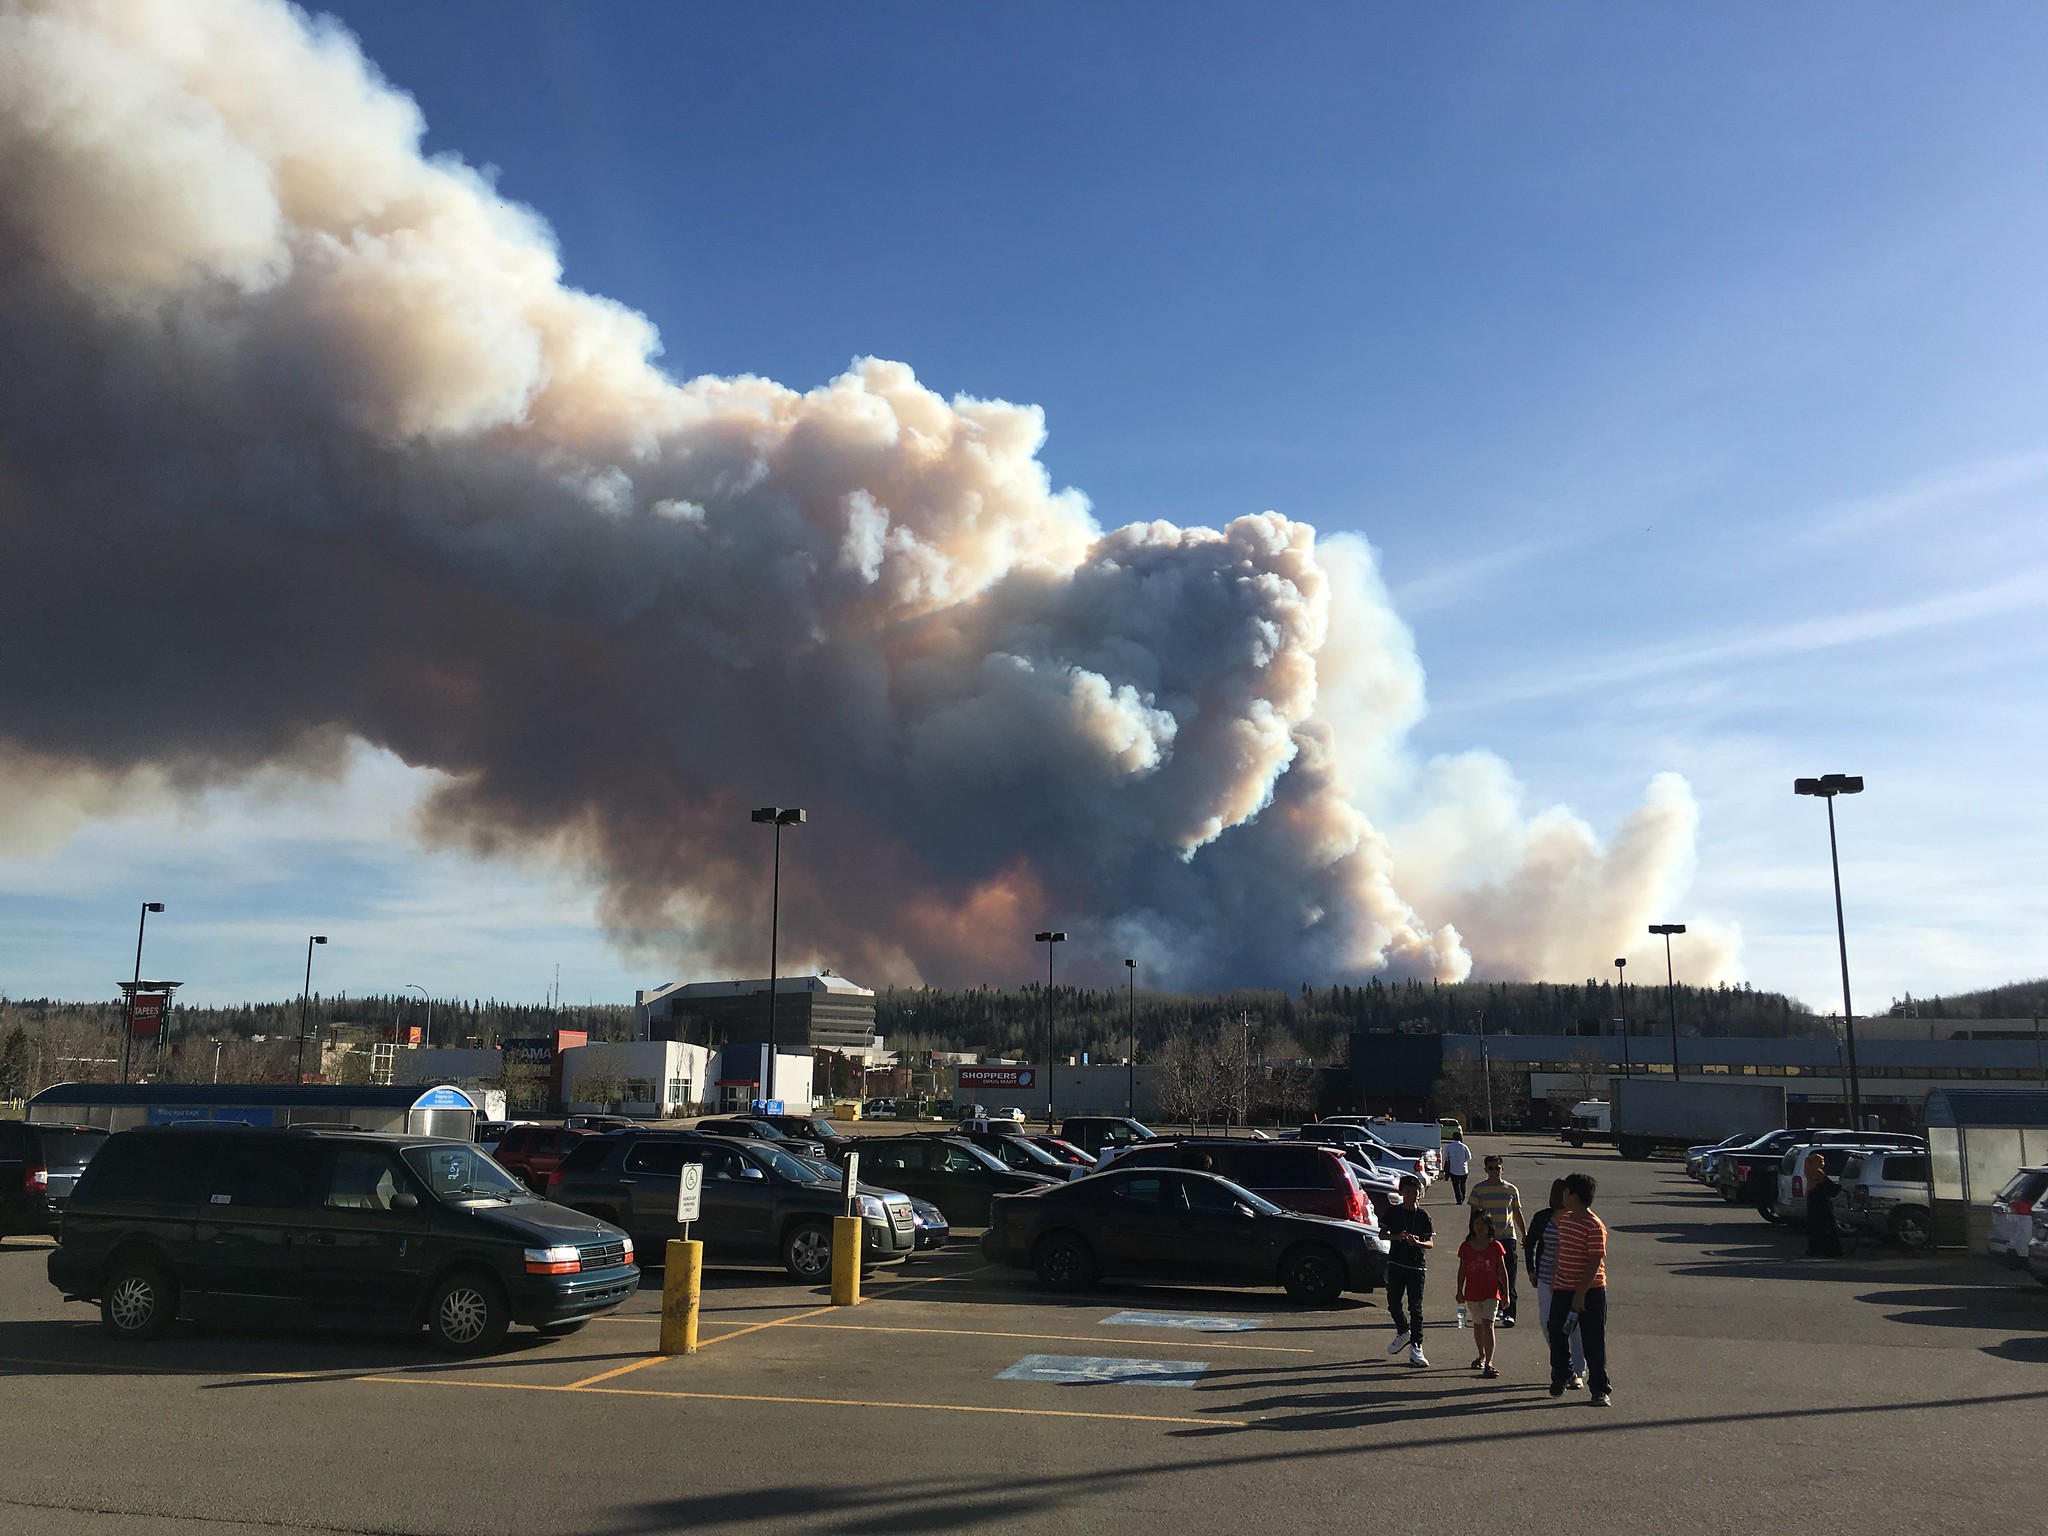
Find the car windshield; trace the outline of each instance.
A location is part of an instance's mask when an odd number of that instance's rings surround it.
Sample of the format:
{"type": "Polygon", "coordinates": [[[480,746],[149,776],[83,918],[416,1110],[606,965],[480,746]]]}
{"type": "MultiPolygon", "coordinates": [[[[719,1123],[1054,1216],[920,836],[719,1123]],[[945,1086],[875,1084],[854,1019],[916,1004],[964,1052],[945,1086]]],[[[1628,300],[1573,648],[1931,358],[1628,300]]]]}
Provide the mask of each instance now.
{"type": "Polygon", "coordinates": [[[962,1141],[949,1141],[947,1145],[965,1151],[988,1168],[1000,1172],[1011,1172],[1009,1166],[983,1149],[970,1143],[962,1141]]]}
{"type": "Polygon", "coordinates": [[[1044,1148],[1025,1138],[1019,1137],[1006,1138],[1019,1149],[1027,1161],[1037,1166],[1055,1168],[1064,1168],[1062,1160],[1044,1148]]]}
{"type": "Polygon", "coordinates": [[[489,1197],[511,1201],[531,1197],[526,1187],[477,1148],[468,1145],[444,1144],[404,1148],[401,1156],[438,1199],[450,1203],[489,1197]]]}
{"type": "Polygon", "coordinates": [[[773,1146],[765,1146],[748,1149],[757,1160],[769,1167],[783,1177],[797,1183],[816,1183],[818,1177],[808,1162],[773,1146]]]}
{"type": "Polygon", "coordinates": [[[842,1171],[833,1165],[815,1158],[790,1155],[790,1160],[804,1170],[807,1182],[839,1184],[842,1179],[842,1171]]]}
{"type": "Polygon", "coordinates": [[[797,1122],[802,1128],[800,1133],[821,1140],[835,1139],[836,1134],[828,1122],[819,1117],[797,1122]]]}

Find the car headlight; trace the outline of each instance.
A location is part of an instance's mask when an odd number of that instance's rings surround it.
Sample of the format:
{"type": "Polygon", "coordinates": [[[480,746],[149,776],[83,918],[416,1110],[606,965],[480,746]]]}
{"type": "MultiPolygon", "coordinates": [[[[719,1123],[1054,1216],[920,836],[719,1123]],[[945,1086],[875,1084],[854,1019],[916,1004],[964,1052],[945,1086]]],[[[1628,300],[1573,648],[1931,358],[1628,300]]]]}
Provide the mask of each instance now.
{"type": "Polygon", "coordinates": [[[635,1262],[636,1251],[632,1238],[628,1237],[623,1240],[623,1250],[622,1263],[631,1264],[635,1262]]]}
{"type": "Polygon", "coordinates": [[[864,1219],[880,1222],[887,1221],[887,1211],[884,1203],[879,1197],[863,1194],[858,1196],[860,1214],[864,1219]]]}
{"type": "Polygon", "coordinates": [[[575,1245],[559,1245],[542,1248],[527,1248],[523,1250],[525,1273],[543,1275],[576,1274],[581,1268],[581,1254],[575,1245]]]}

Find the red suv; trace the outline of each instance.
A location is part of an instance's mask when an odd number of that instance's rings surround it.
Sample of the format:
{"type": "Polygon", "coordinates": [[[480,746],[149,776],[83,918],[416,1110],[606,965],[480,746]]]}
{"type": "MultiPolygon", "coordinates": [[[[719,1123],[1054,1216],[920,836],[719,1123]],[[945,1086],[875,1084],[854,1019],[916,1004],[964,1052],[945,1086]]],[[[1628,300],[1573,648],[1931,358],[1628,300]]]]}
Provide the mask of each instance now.
{"type": "Polygon", "coordinates": [[[1328,1145],[1212,1138],[1190,1138],[1142,1144],[1117,1156],[1113,1169],[1147,1166],[1190,1168],[1212,1172],[1288,1210],[1351,1221],[1376,1229],[1378,1224],[1374,1209],[1340,1153],[1328,1145]]]}
{"type": "Polygon", "coordinates": [[[588,1131],[541,1125],[520,1125],[508,1129],[492,1156],[499,1165],[520,1178],[538,1193],[544,1193],[551,1175],[574,1146],[596,1133],[588,1131]]]}

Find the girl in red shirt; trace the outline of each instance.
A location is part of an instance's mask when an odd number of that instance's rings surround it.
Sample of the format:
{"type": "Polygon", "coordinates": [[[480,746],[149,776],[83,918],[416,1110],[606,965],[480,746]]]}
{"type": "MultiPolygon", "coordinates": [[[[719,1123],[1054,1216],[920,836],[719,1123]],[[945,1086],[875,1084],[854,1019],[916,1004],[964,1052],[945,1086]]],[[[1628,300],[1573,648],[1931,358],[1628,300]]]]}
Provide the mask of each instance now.
{"type": "Polygon", "coordinates": [[[1505,1247],[1496,1238],[1492,1219],[1481,1209],[1471,1211],[1467,1240],[1459,1247],[1456,1299],[1469,1310],[1479,1353],[1472,1366],[1489,1379],[1500,1375],[1494,1364],[1495,1322],[1507,1284],[1505,1247]]]}

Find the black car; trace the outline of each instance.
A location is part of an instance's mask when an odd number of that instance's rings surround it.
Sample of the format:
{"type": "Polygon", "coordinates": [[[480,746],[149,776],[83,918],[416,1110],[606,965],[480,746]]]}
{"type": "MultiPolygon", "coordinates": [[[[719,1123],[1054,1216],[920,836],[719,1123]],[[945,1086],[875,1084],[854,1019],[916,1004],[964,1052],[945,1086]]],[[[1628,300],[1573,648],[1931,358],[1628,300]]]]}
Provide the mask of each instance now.
{"type": "MultiPolygon", "coordinates": [[[[833,1217],[844,1214],[839,1177],[766,1141],[649,1129],[589,1139],[569,1153],[550,1192],[552,1199],[626,1229],[657,1260],[680,1231],[676,1216],[681,1170],[685,1163],[702,1164],[701,1214],[690,1235],[703,1241],[705,1262],[717,1264],[780,1262],[795,1279],[815,1283],[830,1278],[833,1217]]],[[[877,1188],[864,1181],[858,1191],[868,1261],[899,1260],[915,1250],[915,1215],[906,1194],[877,1188]]]]}
{"type": "Polygon", "coordinates": [[[1286,1212],[1262,1197],[1211,1173],[1157,1168],[1121,1168],[1115,1164],[1105,1173],[1029,1196],[997,1198],[981,1251],[991,1262],[1035,1270],[1042,1284],[1061,1291],[1084,1288],[1103,1276],[1230,1284],[1278,1284],[1297,1300],[1328,1305],[1347,1291],[1371,1292],[1384,1282],[1387,1249],[1377,1235],[1354,1223],[1286,1212]]]}
{"type": "Polygon", "coordinates": [[[810,1143],[830,1152],[852,1140],[822,1117],[797,1115],[764,1115],[753,1118],[766,1125],[790,1141],[810,1143]]]}
{"type": "Polygon", "coordinates": [[[722,1117],[699,1120],[693,1128],[698,1133],[738,1140],[763,1142],[791,1154],[803,1156],[815,1155],[827,1151],[827,1146],[812,1135],[796,1136],[788,1135],[767,1120],[753,1117],[722,1117]]]}
{"type": "Polygon", "coordinates": [[[49,1279],[67,1298],[99,1302],[105,1327],[121,1338],[146,1341],[180,1316],[417,1330],[424,1323],[437,1346],[465,1355],[492,1349],[514,1321],[550,1333],[568,1333],[631,1297],[639,1281],[631,1241],[614,1226],[537,1198],[468,1142],[334,1130],[169,1127],[128,1131],[109,1138],[78,1182],[48,1264],[49,1279]]]}
{"type": "Polygon", "coordinates": [[[1091,1154],[1098,1154],[1107,1148],[1120,1148],[1155,1139],[1155,1133],[1138,1120],[1125,1116],[1069,1116],[1061,1124],[1060,1137],[1091,1154]]]}
{"type": "Polygon", "coordinates": [[[1067,1162],[1024,1136],[1016,1128],[970,1122],[945,1135],[966,1141],[991,1155],[1012,1170],[1043,1175],[1064,1180],[1082,1175],[1086,1170],[1067,1162]]]}
{"type": "Polygon", "coordinates": [[[991,1200],[999,1195],[1056,1187],[1064,1178],[1012,1170],[973,1144],[950,1136],[913,1135],[904,1137],[860,1138],[856,1144],[862,1173],[918,1199],[926,1200],[940,1209],[952,1226],[986,1226],[991,1200]]]}
{"type": "Polygon", "coordinates": [[[110,1134],[101,1128],[0,1122],[0,1233],[55,1233],[64,1207],[81,1172],[110,1134]]]}

